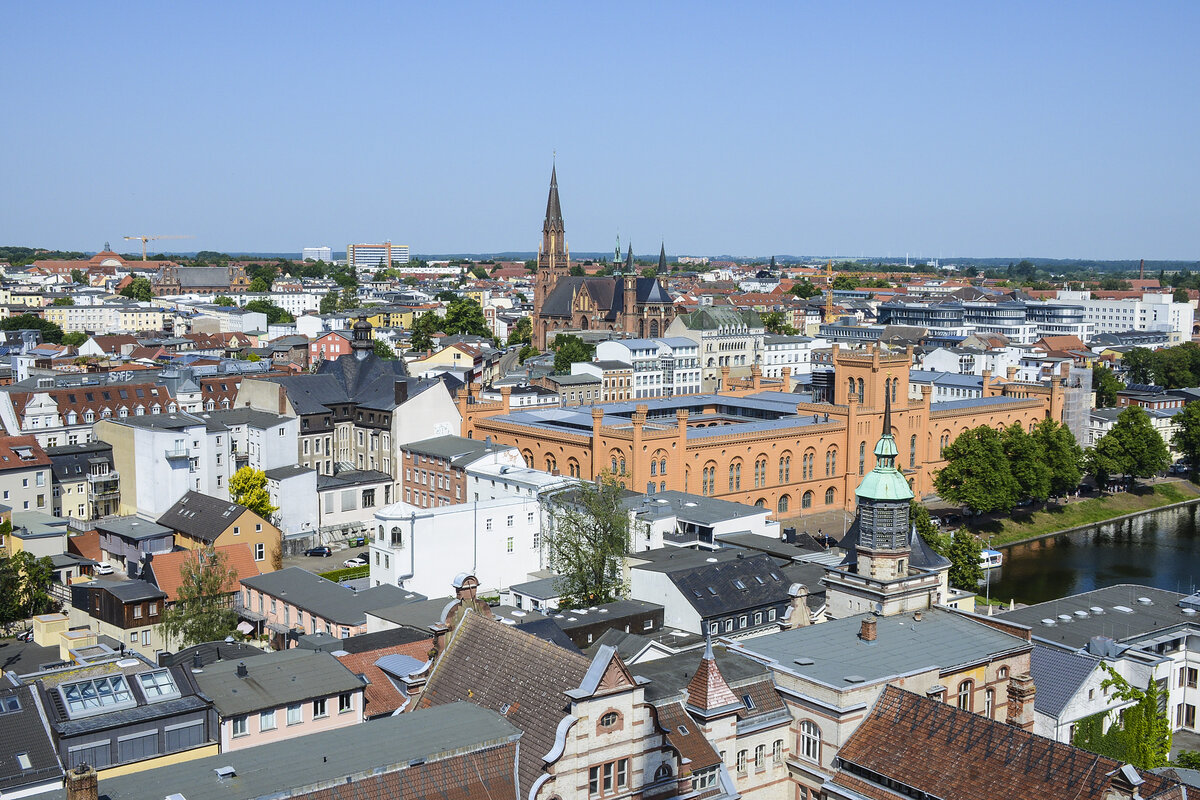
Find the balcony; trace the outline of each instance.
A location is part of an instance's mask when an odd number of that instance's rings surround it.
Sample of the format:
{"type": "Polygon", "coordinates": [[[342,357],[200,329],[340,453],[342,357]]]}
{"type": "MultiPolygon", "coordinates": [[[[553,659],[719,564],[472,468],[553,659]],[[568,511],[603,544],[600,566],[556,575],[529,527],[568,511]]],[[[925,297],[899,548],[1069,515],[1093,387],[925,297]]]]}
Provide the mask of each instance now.
{"type": "Polygon", "coordinates": [[[175,446],[165,450],[164,453],[165,457],[170,460],[179,459],[186,459],[190,458],[190,449],[185,446],[175,446]]]}

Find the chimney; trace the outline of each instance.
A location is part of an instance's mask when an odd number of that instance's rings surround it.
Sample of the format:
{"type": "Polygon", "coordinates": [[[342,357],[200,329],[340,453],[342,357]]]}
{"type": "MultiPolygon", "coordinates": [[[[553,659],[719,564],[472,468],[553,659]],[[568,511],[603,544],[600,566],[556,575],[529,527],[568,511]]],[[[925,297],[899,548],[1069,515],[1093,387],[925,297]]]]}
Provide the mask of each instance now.
{"type": "Polygon", "coordinates": [[[203,664],[199,650],[198,650],[193,653],[192,671],[199,671],[203,669],[203,664]]]}
{"type": "Polygon", "coordinates": [[[407,401],[408,397],[408,385],[406,381],[395,381],[394,386],[394,401],[396,405],[400,405],[407,401]]]}
{"type": "Polygon", "coordinates": [[[98,782],[96,769],[87,764],[82,764],[77,767],[68,771],[66,777],[67,800],[98,800],[98,782]]]}
{"type": "Polygon", "coordinates": [[[1034,723],[1034,700],[1036,689],[1032,677],[1028,674],[1014,675],[1010,678],[1007,693],[1007,723],[1026,730],[1032,730],[1034,723]]]}
{"type": "Polygon", "coordinates": [[[922,610],[916,610],[914,614],[913,618],[915,622],[920,622],[922,619],[922,610]]]}
{"type": "Polygon", "coordinates": [[[786,621],[782,627],[786,629],[793,629],[808,626],[811,622],[807,604],[808,591],[805,585],[800,583],[794,583],[789,588],[789,610],[786,617],[786,621]]]}
{"type": "Polygon", "coordinates": [[[248,676],[248,670],[243,661],[239,661],[236,671],[237,677],[244,679],[248,676]]]}
{"type": "Polygon", "coordinates": [[[877,624],[874,616],[870,616],[862,621],[859,637],[863,642],[874,642],[876,639],[877,624]]]}

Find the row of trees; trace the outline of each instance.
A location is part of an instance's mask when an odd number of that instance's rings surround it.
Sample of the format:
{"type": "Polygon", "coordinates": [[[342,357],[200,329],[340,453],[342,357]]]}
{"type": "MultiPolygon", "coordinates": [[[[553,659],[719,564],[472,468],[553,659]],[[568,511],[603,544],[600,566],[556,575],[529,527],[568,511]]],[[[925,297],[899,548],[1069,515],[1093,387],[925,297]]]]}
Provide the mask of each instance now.
{"type": "Polygon", "coordinates": [[[942,453],[948,464],[935,477],[934,485],[940,495],[950,502],[967,506],[979,512],[1009,511],[1020,501],[1026,499],[1041,501],[1073,491],[1082,477],[1084,454],[1069,430],[1054,420],[1046,419],[1037,424],[1030,433],[1017,423],[999,431],[983,426],[964,431],[942,453]]]}
{"type": "Polygon", "coordinates": [[[1133,348],[1122,359],[1128,382],[1135,384],[1156,384],[1169,389],[1189,387],[1200,385],[1200,343],[1186,342],[1182,344],[1153,351],[1145,348],[1133,348]]]}

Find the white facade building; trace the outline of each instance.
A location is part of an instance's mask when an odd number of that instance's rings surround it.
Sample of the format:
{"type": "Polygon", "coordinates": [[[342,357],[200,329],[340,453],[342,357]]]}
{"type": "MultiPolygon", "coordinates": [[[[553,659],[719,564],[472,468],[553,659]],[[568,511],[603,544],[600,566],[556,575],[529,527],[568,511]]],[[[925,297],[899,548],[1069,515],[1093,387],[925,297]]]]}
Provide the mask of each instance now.
{"type": "Polygon", "coordinates": [[[790,368],[792,376],[812,373],[812,350],[830,346],[823,340],[802,336],[787,336],[767,334],[763,338],[763,351],[761,359],[763,377],[776,378],[782,377],[782,370],[786,367],[790,368]]]}
{"type": "Polygon", "coordinates": [[[407,245],[395,245],[388,241],[378,244],[348,244],[347,249],[347,263],[357,268],[373,269],[380,266],[389,267],[394,263],[406,264],[409,260],[409,250],[407,245]]]}
{"type": "Polygon", "coordinates": [[[332,262],[332,248],[325,246],[319,246],[317,247],[305,247],[302,251],[302,260],[311,260],[328,262],[332,262]]]}
{"type": "Polygon", "coordinates": [[[700,393],[701,381],[698,343],[689,338],[678,337],[614,340],[602,342],[597,345],[596,361],[616,361],[629,364],[633,367],[632,399],[664,397],[700,393]]]}
{"type": "Polygon", "coordinates": [[[541,521],[540,505],[536,499],[527,497],[509,497],[424,509],[401,502],[384,508],[375,515],[376,531],[370,542],[370,585],[394,585],[432,597],[442,596],[456,575],[466,571],[478,577],[481,595],[492,594],[515,583],[526,581],[530,573],[542,568],[540,547],[541,521]]]}
{"type": "Polygon", "coordinates": [[[1119,333],[1129,331],[1162,331],[1170,334],[1172,343],[1190,340],[1195,310],[1190,303],[1175,303],[1171,294],[1159,293],[1143,293],[1141,298],[1107,299],[1093,299],[1088,291],[1058,291],[1057,297],[1083,306],[1085,319],[1092,329],[1092,334],[1119,333]]]}

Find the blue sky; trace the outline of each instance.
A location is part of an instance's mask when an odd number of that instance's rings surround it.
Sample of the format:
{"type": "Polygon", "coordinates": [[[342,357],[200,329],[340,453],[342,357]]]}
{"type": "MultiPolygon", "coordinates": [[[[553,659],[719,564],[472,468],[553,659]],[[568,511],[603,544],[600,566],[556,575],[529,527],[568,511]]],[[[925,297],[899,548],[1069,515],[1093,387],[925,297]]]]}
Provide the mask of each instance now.
{"type": "Polygon", "coordinates": [[[1135,258],[1200,259],[1200,56],[1194,38],[1200,23],[1200,3],[493,3],[79,3],[0,4],[0,93],[8,112],[0,136],[0,243],[94,250],[127,234],[193,234],[176,249],[298,251],[302,246],[391,239],[424,253],[536,249],[553,151],[572,250],[610,250],[617,232],[640,252],[691,253],[1135,258]]]}

